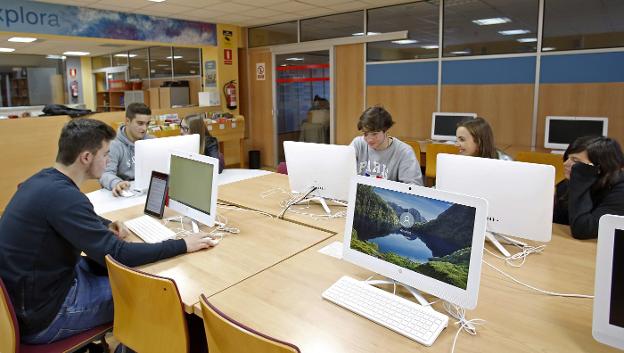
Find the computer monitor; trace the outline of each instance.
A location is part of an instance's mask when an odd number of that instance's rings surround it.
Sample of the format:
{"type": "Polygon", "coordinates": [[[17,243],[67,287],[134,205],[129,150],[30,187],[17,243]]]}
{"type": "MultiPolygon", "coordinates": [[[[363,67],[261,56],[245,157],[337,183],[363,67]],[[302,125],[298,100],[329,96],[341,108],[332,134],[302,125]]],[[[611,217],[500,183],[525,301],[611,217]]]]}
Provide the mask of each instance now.
{"type": "Polygon", "coordinates": [[[481,197],[487,200],[489,205],[487,228],[490,232],[542,242],[550,241],[552,234],[552,220],[554,196],[555,170],[553,166],[549,165],[520,162],[447,154],[438,154],[436,169],[436,189],[481,197]]]}
{"type": "Polygon", "coordinates": [[[285,141],[283,145],[288,172],[289,183],[292,191],[297,193],[304,192],[312,187],[318,188],[310,195],[330,199],[347,201],[350,179],[357,174],[355,151],[352,146],[285,141]]]}
{"type": "Polygon", "coordinates": [[[624,216],[605,215],[600,218],[599,227],[596,259],[595,294],[593,305],[593,322],[592,327],[593,337],[600,342],[624,350],[624,216]]]}
{"type": "Polygon", "coordinates": [[[603,136],[607,136],[608,130],[608,118],[604,117],[580,117],[558,116],[547,116],[545,124],[545,133],[544,146],[545,148],[565,150],[576,138],[589,135],[603,136]]]}
{"type": "Polygon", "coordinates": [[[479,198],[386,180],[357,176],[352,180],[343,243],[343,259],[419,290],[429,293],[449,302],[470,309],[475,308],[477,304],[487,209],[487,202],[479,198]]]}
{"type": "Polygon", "coordinates": [[[214,158],[196,153],[180,151],[172,151],[170,159],[169,189],[168,193],[169,199],[169,208],[208,226],[213,226],[216,218],[217,182],[219,160],[214,158]]]}
{"type": "Polygon", "coordinates": [[[152,171],[156,171],[167,174],[169,173],[170,152],[174,150],[185,151],[197,153],[199,152],[200,139],[198,134],[188,135],[140,140],[135,142],[135,173],[134,190],[141,191],[147,190],[152,171]]]}
{"type": "Polygon", "coordinates": [[[432,126],[431,139],[445,141],[456,141],[456,133],[457,125],[464,120],[469,119],[474,119],[477,115],[474,113],[462,113],[440,112],[434,112],[432,115],[432,126]]]}

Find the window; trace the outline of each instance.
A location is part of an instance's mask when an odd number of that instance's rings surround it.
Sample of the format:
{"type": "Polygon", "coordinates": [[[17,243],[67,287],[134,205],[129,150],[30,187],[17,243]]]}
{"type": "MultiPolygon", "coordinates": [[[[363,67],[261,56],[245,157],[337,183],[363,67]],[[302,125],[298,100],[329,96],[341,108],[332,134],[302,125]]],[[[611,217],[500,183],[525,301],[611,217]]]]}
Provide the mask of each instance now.
{"type": "Polygon", "coordinates": [[[444,56],[461,56],[535,52],[537,41],[538,9],[539,0],[497,0],[477,1],[449,0],[444,2],[444,27],[443,32],[444,56]]]}
{"type": "Polygon", "coordinates": [[[148,49],[147,48],[143,49],[134,50],[129,52],[129,79],[146,79],[149,77],[148,72],[148,49]]]}
{"type": "Polygon", "coordinates": [[[128,52],[120,52],[122,53],[118,53],[112,54],[112,66],[124,66],[128,65],[128,52]]]}
{"type": "Polygon", "coordinates": [[[194,48],[173,48],[174,70],[174,76],[200,76],[200,71],[201,53],[200,49],[194,48]]]}
{"type": "Polygon", "coordinates": [[[620,0],[545,0],[542,51],[588,49],[597,48],[620,47],[624,45],[624,1],[620,0]]]}
{"type": "Polygon", "coordinates": [[[368,10],[368,31],[374,33],[384,33],[407,30],[409,38],[401,40],[378,42],[371,42],[367,44],[367,61],[380,61],[405,60],[423,58],[437,58],[439,39],[439,1],[421,1],[417,2],[368,10]]]}
{"type": "Polygon", "coordinates": [[[112,66],[111,59],[111,55],[109,54],[105,54],[107,55],[96,56],[92,57],[92,69],[98,69],[112,66]]]}
{"type": "Polygon", "coordinates": [[[307,41],[362,35],[364,34],[364,11],[357,11],[353,12],[339,14],[307,19],[300,21],[300,34],[302,42],[307,41]]]}
{"type": "Polygon", "coordinates": [[[150,65],[150,78],[172,78],[172,47],[149,47],[150,65]]]}
{"type": "Polygon", "coordinates": [[[292,43],[297,43],[297,21],[292,21],[290,22],[281,23],[259,27],[251,28],[248,31],[249,40],[248,43],[249,47],[256,47],[274,45],[292,43]]]}

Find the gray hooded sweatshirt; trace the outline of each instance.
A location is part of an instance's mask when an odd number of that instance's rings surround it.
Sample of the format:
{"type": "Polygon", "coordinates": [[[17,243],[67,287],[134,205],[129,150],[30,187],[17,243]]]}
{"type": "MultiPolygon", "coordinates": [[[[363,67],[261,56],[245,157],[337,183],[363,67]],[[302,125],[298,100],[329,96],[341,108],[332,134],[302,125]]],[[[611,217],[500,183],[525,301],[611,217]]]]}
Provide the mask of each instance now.
{"type": "MultiPolygon", "coordinates": [[[[103,188],[111,190],[121,181],[129,181],[134,180],[135,170],[135,148],[134,143],[129,140],[125,132],[125,125],[122,125],[119,130],[115,138],[110,145],[109,160],[105,170],[99,181],[103,188]]],[[[144,139],[151,139],[153,136],[145,134],[144,139]]]]}
{"type": "Polygon", "coordinates": [[[381,151],[377,151],[369,147],[362,135],[353,139],[351,144],[356,150],[357,171],[359,175],[377,177],[409,184],[423,185],[422,174],[420,167],[413,150],[411,146],[393,137],[393,140],[389,147],[381,151]]]}

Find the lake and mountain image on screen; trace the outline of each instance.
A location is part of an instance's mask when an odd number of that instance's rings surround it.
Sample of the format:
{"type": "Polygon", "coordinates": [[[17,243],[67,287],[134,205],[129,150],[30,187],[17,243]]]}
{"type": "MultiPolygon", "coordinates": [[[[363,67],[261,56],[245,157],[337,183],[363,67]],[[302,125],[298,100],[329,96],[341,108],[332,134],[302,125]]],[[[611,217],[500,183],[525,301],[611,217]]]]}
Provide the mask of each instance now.
{"type": "Polygon", "coordinates": [[[351,248],[369,255],[466,290],[476,208],[467,206],[367,185],[358,184],[351,241],[351,248]]]}

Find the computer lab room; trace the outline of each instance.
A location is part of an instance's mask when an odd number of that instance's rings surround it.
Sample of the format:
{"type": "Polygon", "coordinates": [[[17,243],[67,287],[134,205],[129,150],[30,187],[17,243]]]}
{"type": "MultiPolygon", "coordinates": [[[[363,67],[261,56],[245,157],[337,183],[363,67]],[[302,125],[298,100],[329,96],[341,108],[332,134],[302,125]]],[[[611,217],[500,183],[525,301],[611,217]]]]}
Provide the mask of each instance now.
{"type": "Polygon", "coordinates": [[[622,0],[0,0],[0,353],[408,353],[612,353],[624,351],[624,12],[622,0]]]}

